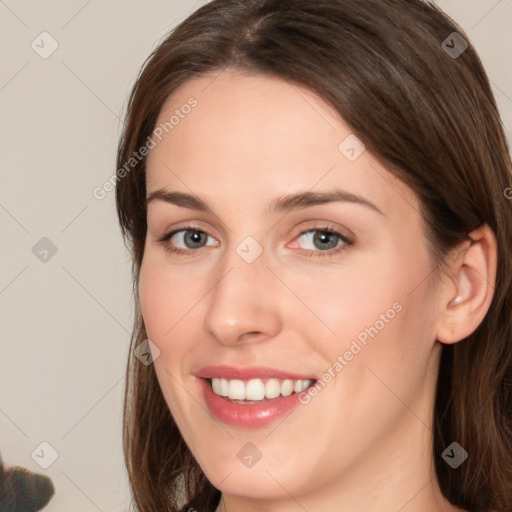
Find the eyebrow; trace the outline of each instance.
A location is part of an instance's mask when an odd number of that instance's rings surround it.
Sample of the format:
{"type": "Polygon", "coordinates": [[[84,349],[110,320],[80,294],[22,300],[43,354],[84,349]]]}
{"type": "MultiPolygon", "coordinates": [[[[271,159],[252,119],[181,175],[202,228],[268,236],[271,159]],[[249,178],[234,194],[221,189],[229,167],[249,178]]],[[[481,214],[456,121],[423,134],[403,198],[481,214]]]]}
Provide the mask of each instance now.
{"type": "MultiPolygon", "coordinates": [[[[384,213],[374,204],[368,200],[362,197],[347,191],[338,189],[336,190],[321,192],[315,192],[307,191],[279,197],[270,204],[269,211],[275,213],[287,212],[298,209],[318,205],[336,202],[345,202],[352,203],[364,206],[384,216],[384,213]]],[[[196,196],[182,192],[173,192],[163,189],[159,189],[148,194],[146,201],[146,205],[158,200],[178,206],[201,211],[211,211],[207,204],[196,196]]]]}

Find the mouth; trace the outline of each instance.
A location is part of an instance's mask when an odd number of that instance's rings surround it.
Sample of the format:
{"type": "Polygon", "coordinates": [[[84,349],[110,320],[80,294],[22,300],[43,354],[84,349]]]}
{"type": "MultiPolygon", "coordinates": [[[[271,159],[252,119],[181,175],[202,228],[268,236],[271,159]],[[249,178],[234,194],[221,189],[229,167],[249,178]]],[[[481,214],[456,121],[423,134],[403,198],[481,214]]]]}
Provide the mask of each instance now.
{"type": "Polygon", "coordinates": [[[301,396],[317,383],[317,379],[310,376],[294,374],[266,367],[255,367],[247,368],[223,366],[211,366],[200,369],[195,375],[202,391],[203,399],[206,406],[215,418],[228,425],[251,429],[268,426],[280,419],[302,403],[301,396]]]}
{"type": "Polygon", "coordinates": [[[265,401],[275,399],[279,397],[287,397],[305,390],[316,382],[316,380],[310,379],[288,379],[268,378],[264,379],[258,378],[248,380],[219,378],[212,378],[206,379],[213,392],[220,397],[224,397],[234,402],[246,405],[265,401]]]}

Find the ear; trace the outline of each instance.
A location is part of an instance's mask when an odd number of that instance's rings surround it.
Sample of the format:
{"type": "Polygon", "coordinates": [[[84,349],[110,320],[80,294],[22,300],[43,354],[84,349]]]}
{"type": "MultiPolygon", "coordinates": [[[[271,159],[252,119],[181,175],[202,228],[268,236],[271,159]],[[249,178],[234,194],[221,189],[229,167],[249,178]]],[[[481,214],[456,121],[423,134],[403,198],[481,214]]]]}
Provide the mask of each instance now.
{"type": "Polygon", "coordinates": [[[469,234],[470,241],[463,242],[455,251],[456,256],[450,266],[449,271],[450,283],[443,286],[440,296],[440,314],[438,318],[436,333],[437,340],[443,343],[450,344],[463,340],[475,331],[482,321],[490,306],[494,293],[497,263],[497,243],[493,230],[485,224],[469,234]]]}

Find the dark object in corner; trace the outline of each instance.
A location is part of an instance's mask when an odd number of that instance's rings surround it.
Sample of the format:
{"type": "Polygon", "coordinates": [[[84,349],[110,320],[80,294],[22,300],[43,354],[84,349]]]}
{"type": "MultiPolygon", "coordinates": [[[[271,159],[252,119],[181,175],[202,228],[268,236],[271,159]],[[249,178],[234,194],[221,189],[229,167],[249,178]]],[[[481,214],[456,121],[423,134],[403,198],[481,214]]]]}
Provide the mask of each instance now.
{"type": "Polygon", "coordinates": [[[0,512],[33,512],[42,509],[50,500],[54,493],[54,487],[52,482],[49,477],[42,475],[33,473],[24,468],[18,467],[4,468],[2,460],[0,457],[0,512]]]}

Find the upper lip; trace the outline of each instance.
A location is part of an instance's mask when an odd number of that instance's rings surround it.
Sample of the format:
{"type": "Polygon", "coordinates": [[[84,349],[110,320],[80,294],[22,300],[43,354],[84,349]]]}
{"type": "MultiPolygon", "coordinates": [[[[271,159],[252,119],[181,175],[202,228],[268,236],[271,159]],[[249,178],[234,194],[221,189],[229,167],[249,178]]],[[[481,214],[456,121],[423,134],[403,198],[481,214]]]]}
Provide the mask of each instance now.
{"type": "Polygon", "coordinates": [[[206,366],[193,373],[195,376],[206,379],[215,378],[224,378],[229,380],[233,379],[246,380],[262,378],[263,379],[272,378],[298,380],[317,380],[313,377],[289,372],[279,369],[261,366],[241,367],[237,367],[225,365],[220,365],[216,366],[206,366]]]}

